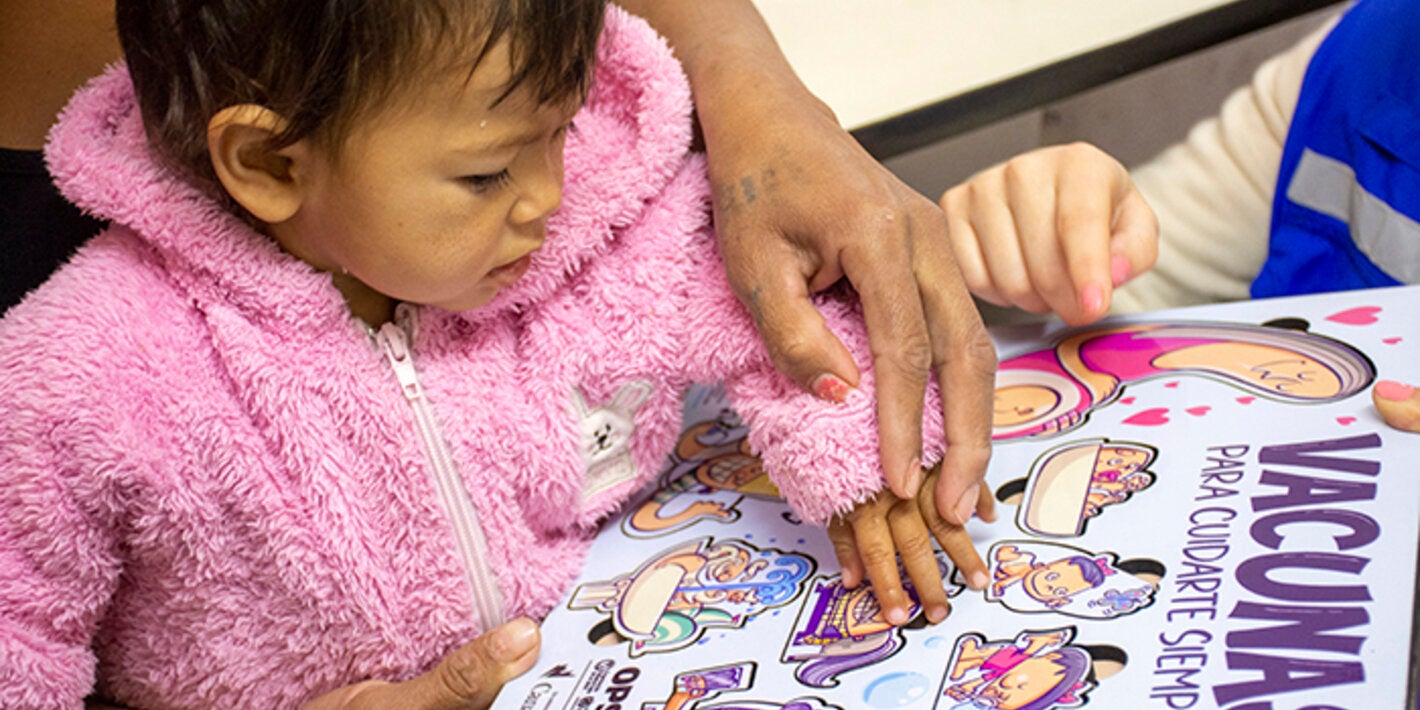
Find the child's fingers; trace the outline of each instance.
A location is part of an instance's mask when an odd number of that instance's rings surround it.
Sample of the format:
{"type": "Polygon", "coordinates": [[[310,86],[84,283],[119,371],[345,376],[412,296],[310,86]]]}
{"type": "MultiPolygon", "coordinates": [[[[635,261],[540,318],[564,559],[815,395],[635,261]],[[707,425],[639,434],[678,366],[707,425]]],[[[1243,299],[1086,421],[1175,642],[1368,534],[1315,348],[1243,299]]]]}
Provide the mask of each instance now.
{"type": "Polygon", "coordinates": [[[995,510],[995,499],[989,486],[984,480],[980,484],[980,490],[976,514],[983,522],[992,523],[996,522],[997,518],[995,510]]]}
{"type": "Polygon", "coordinates": [[[950,609],[931,537],[914,500],[898,500],[890,511],[888,520],[897,549],[905,569],[914,586],[924,614],[931,623],[938,623],[946,618],[950,609]]]}
{"type": "MultiPolygon", "coordinates": [[[[989,580],[986,565],[976,550],[975,545],[964,527],[948,523],[938,513],[930,490],[935,487],[924,483],[923,492],[919,494],[918,505],[923,521],[972,589],[977,590],[984,589],[989,580]]],[[[989,492],[983,483],[982,498],[990,498],[989,492]]]]}
{"type": "Polygon", "coordinates": [[[976,232],[962,203],[966,194],[964,185],[943,194],[941,204],[947,215],[949,242],[963,280],[968,289],[974,296],[1002,306],[1008,305],[997,292],[984,259],[976,232]]]}
{"type": "Polygon", "coordinates": [[[902,585],[898,569],[897,551],[893,539],[891,528],[881,507],[876,507],[853,517],[852,522],[854,541],[867,578],[887,620],[896,625],[905,624],[909,617],[910,601],[902,585]]]}
{"type": "Polygon", "coordinates": [[[841,568],[841,582],[845,588],[854,589],[864,580],[864,570],[859,554],[851,525],[840,518],[835,518],[828,528],[828,535],[841,568]]]}
{"type": "Polygon", "coordinates": [[[1084,144],[1062,147],[1062,167],[1058,185],[1059,193],[1056,223],[1068,277],[1073,287],[1072,299],[1067,303],[1053,304],[1062,318],[1073,325],[1086,324],[1105,314],[1113,288],[1110,266],[1110,245],[1117,201],[1126,193],[1122,186],[1130,184],[1127,172],[1100,150],[1084,144]]]}
{"type": "Polygon", "coordinates": [[[1116,288],[1134,277],[1151,269],[1155,263],[1158,255],[1159,227],[1157,217],[1138,190],[1131,185],[1128,193],[1120,203],[1117,210],[1110,244],[1112,285],[1116,288]]]}
{"type": "Polygon", "coordinates": [[[1042,313],[1048,310],[1047,304],[1039,296],[1032,282],[1022,250],[1021,239],[1007,192],[1006,171],[1004,167],[998,167],[982,174],[973,180],[968,211],[990,278],[999,297],[1004,303],[1032,312],[1042,313]]]}
{"type": "Polygon", "coordinates": [[[1391,427],[1403,431],[1420,433],[1420,391],[1410,385],[1388,380],[1377,382],[1372,391],[1373,402],[1384,421],[1391,427]]]}

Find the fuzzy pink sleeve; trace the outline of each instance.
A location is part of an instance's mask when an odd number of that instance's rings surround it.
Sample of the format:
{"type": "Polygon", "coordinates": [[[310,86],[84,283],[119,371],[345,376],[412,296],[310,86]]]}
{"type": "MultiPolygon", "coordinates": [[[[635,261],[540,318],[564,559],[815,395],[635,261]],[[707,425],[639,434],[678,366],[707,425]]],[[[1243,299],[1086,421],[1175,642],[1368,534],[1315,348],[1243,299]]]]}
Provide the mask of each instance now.
{"type": "MultiPolygon", "coordinates": [[[[748,313],[730,290],[712,235],[692,244],[698,275],[686,311],[698,380],[723,380],[734,407],[750,426],[749,443],[764,461],[766,471],[797,514],[808,523],[823,524],[886,487],[880,462],[871,358],[860,308],[851,289],[838,288],[814,298],[830,329],[844,342],[862,371],[860,388],[846,403],[836,404],[814,397],[774,369],[766,348],[748,313]]],[[[929,443],[921,458],[928,466],[942,455],[940,407],[933,382],[924,409],[924,441],[929,443]]]]}
{"type": "MultiPolygon", "coordinates": [[[[105,535],[99,534],[78,509],[55,470],[38,463],[46,459],[32,448],[16,441],[20,429],[6,410],[7,431],[0,438],[0,579],[0,708],[79,707],[94,685],[95,658],[88,645],[97,618],[113,587],[118,572],[105,535]]],[[[43,436],[30,429],[29,435],[43,436]]]]}
{"type": "MultiPolygon", "coordinates": [[[[96,660],[89,643],[119,577],[113,532],[97,523],[95,511],[113,497],[92,483],[105,464],[95,462],[85,466],[60,466],[60,440],[73,447],[104,437],[110,422],[97,420],[73,409],[87,390],[66,378],[65,368],[45,365],[52,354],[43,348],[17,347],[0,354],[0,708],[78,708],[94,687],[96,660]],[[80,421],[98,422],[91,430],[80,421]]],[[[0,328],[0,338],[10,342],[35,342],[5,325],[31,310],[21,303],[0,328]]]]}

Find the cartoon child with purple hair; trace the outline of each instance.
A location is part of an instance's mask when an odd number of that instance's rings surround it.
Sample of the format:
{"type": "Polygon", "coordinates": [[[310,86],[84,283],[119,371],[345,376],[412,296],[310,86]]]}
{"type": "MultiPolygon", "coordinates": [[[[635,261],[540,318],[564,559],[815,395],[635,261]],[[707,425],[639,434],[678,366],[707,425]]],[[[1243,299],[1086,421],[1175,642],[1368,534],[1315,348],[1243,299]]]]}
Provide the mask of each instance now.
{"type": "Polygon", "coordinates": [[[1162,576],[1162,566],[1151,560],[1132,560],[1127,563],[1115,563],[1111,554],[1096,554],[1068,546],[1038,541],[1003,541],[993,545],[988,554],[993,581],[986,591],[988,601],[997,601],[1015,611],[1028,612],[1054,611],[1084,618],[1106,618],[1128,614],[1152,603],[1156,578],[1162,576]],[[1121,588],[1132,601],[1128,604],[1120,604],[1121,588]],[[1136,576],[1135,571],[1144,574],[1147,569],[1148,576],[1136,576]],[[1111,597],[1106,604],[1104,600],[1107,594],[1111,597]]]}
{"type": "Polygon", "coordinates": [[[1039,632],[1023,631],[1012,641],[987,641],[981,634],[971,633],[959,637],[950,661],[940,697],[955,702],[955,705],[938,705],[956,710],[1042,710],[1083,705],[1086,701],[1086,693],[1096,686],[1089,679],[1093,659],[1088,651],[1068,644],[1075,632],[1070,627],[1039,632]]]}
{"type": "Polygon", "coordinates": [[[1177,322],[1127,325],[1086,330],[1068,334],[1053,347],[1006,358],[998,367],[993,415],[993,440],[1056,435],[1079,426],[1090,412],[1117,399],[1123,385],[1162,376],[1199,375],[1219,380],[1261,396],[1293,403],[1335,402],[1364,390],[1375,378],[1374,366],[1363,353],[1340,341],[1299,330],[1263,325],[1177,322]]]}

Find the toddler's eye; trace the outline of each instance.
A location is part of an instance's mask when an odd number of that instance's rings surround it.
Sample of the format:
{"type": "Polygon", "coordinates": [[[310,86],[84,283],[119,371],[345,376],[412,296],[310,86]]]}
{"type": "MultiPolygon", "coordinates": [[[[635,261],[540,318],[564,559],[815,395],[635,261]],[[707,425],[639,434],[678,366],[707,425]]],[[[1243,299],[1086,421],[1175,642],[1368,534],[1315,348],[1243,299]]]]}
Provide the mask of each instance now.
{"type": "Polygon", "coordinates": [[[461,180],[472,187],[475,193],[479,193],[499,189],[505,186],[510,181],[511,177],[510,173],[506,169],[494,174],[462,176],[461,180]]]}

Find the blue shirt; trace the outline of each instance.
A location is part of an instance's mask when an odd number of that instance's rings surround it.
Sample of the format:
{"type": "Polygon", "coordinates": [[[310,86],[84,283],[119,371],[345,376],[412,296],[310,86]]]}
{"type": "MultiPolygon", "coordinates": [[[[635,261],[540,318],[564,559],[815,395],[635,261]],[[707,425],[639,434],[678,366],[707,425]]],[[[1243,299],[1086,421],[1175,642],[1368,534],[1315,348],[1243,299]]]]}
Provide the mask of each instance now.
{"type": "Polygon", "coordinates": [[[1299,101],[1285,144],[1273,206],[1269,256],[1250,290],[1255,298],[1420,282],[1420,4],[1411,0],[1361,0],[1353,5],[1316,51],[1305,76],[1299,101]]]}

